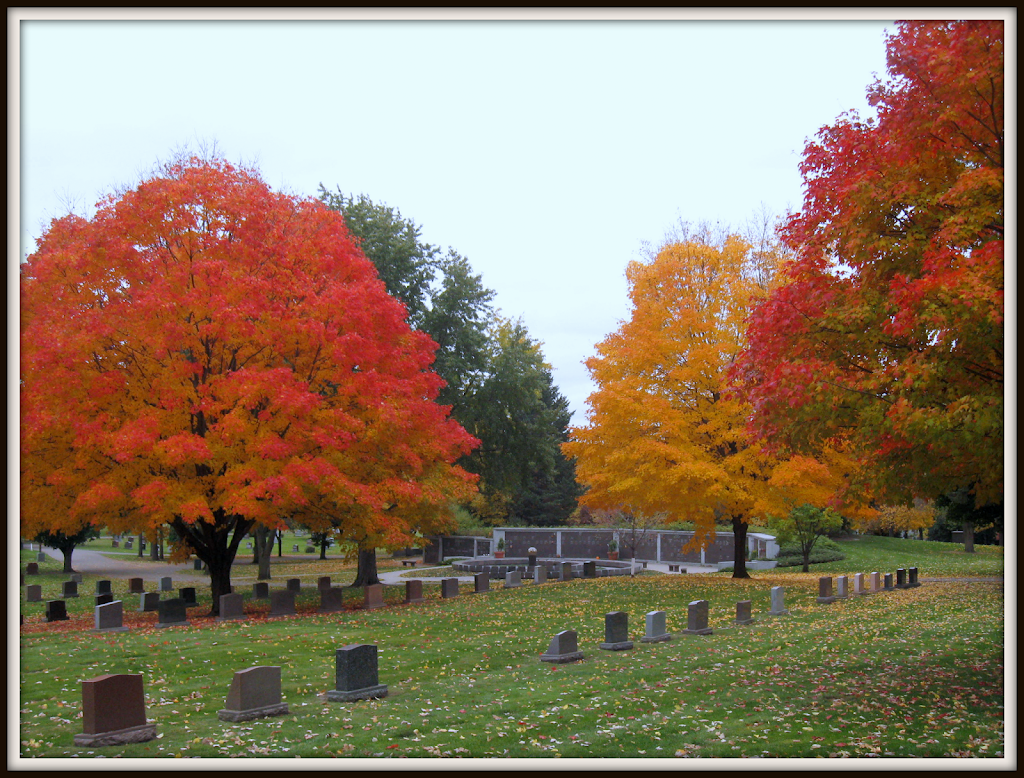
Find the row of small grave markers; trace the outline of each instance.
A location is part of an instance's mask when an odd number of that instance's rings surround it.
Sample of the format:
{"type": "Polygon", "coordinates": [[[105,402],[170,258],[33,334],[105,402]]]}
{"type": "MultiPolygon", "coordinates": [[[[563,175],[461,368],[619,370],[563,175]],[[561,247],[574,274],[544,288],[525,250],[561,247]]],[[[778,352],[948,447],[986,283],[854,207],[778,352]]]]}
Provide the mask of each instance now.
{"type": "MultiPolygon", "coordinates": [[[[83,733],[74,736],[75,746],[96,747],[149,741],[157,737],[156,724],[147,722],[142,675],[110,674],[82,681],[83,719],[83,733]]],[[[235,673],[223,709],[217,712],[219,720],[230,722],[240,722],[288,714],[288,705],[281,700],[281,666],[256,666],[235,673]]],[[[377,646],[373,644],[353,644],[335,650],[335,688],[326,692],[326,699],[334,703],[387,697],[387,686],[379,683],[377,646]]]]}

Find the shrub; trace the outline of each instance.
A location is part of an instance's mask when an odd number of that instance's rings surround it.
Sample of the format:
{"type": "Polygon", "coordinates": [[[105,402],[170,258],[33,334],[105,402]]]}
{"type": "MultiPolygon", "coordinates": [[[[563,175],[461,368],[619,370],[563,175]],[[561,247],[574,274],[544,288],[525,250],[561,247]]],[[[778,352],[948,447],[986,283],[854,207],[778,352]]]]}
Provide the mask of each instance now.
{"type": "MultiPolygon", "coordinates": [[[[810,555],[809,562],[813,564],[843,560],[845,556],[840,547],[835,541],[827,537],[819,537],[810,555]]],[[[777,563],[777,567],[802,566],[803,562],[800,547],[796,544],[788,544],[780,547],[777,563]]]]}

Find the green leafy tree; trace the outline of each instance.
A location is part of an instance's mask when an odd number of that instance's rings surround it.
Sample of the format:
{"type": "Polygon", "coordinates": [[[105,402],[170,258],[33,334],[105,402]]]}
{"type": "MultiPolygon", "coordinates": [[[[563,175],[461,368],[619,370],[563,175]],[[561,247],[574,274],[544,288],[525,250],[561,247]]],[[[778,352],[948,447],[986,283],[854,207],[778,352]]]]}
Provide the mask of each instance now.
{"type": "Polygon", "coordinates": [[[72,565],[72,555],[75,548],[92,539],[100,537],[99,531],[93,525],[86,525],[75,533],[68,535],[60,531],[44,531],[37,534],[33,539],[37,543],[59,550],[63,556],[63,572],[74,572],[72,565]]]}
{"type": "Polygon", "coordinates": [[[951,540],[951,530],[962,529],[966,553],[974,553],[976,534],[979,530],[988,532],[986,539],[993,539],[997,533],[1001,534],[1003,527],[1003,502],[989,503],[978,506],[970,488],[965,487],[942,494],[935,501],[936,505],[944,515],[942,524],[944,529],[942,540],[951,540]]]}
{"type": "Polygon", "coordinates": [[[802,571],[808,573],[811,553],[819,538],[830,533],[839,531],[842,527],[843,521],[841,516],[830,508],[818,508],[809,504],[803,504],[796,507],[785,517],[769,517],[769,526],[776,536],[780,545],[794,544],[799,548],[803,561],[802,571]]]}

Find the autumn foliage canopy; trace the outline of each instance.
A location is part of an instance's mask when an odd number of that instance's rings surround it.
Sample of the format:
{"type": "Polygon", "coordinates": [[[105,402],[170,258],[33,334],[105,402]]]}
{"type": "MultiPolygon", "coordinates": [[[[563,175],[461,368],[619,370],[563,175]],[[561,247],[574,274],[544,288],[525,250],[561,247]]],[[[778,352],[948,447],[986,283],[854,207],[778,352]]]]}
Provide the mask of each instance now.
{"type": "Polygon", "coordinates": [[[1004,230],[1004,23],[985,21],[902,23],[888,41],[888,82],[876,82],[867,93],[878,117],[865,121],[846,115],[807,144],[801,169],[805,184],[804,209],[789,220],[783,236],[797,257],[785,267],[783,282],[750,318],[747,344],[731,376],[754,408],[754,431],[764,442],[807,453],[839,439],[858,455],[874,487],[901,502],[962,487],[972,489],[979,503],[1001,501],[1003,486],[1004,230]]]}
{"type": "Polygon", "coordinates": [[[381,546],[408,544],[414,531],[443,526],[449,501],[469,498],[475,478],[451,464],[477,443],[434,401],[442,382],[430,369],[435,346],[428,337],[409,328],[404,307],[388,295],[374,268],[352,244],[342,217],[317,202],[274,193],[252,172],[218,161],[181,158],[136,188],[105,200],[90,221],[73,215],[54,221],[21,271],[22,522],[28,537],[39,527],[68,528],[91,520],[115,531],[138,531],[169,523],[178,535],[180,553],[194,553],[210,564],[216,596],[218,573],[256,523],[279,528],[282,516],[299,515],[310,529],[335,525],[381,546]]]}

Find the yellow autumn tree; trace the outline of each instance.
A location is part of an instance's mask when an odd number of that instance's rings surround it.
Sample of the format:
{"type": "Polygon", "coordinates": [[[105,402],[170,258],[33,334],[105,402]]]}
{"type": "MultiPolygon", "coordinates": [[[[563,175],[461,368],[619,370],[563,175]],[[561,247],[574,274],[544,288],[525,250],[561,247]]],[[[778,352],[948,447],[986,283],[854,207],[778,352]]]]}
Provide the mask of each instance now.
{"type": "Polygon", "coordinates": [[[589,489],[580,502],[595,510],[621,508],[646,514],[664,513],[695,524],[694,548],[713,537],[716,520],[731,521],[736,536],[734,577],[745,577],[746,526],[757,505],[765,501],[764,493],[775,462],[745,431],[751,408],[728,393],[726,371],[743,344],[745,317],[754,299],[763,294],[775,256],[752,250],[751,243],[736,235],[716,236],[705,226],[664,247],[650,263],[632,262],[626,270],[633,317],[603,341],[586,364],[598,389],[588,399],[588,425],[572,430],[564,451],[577,460],[577,476],[589,489]]]}

